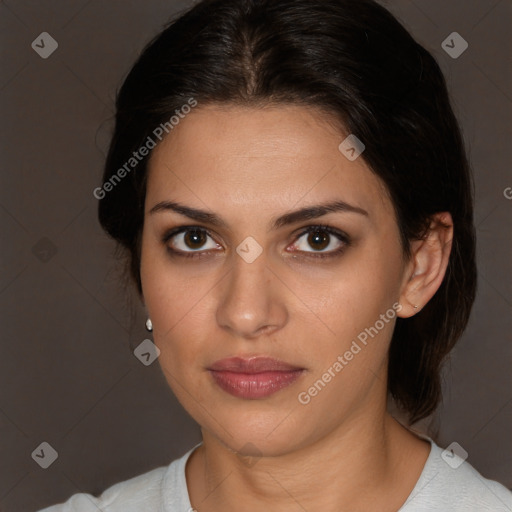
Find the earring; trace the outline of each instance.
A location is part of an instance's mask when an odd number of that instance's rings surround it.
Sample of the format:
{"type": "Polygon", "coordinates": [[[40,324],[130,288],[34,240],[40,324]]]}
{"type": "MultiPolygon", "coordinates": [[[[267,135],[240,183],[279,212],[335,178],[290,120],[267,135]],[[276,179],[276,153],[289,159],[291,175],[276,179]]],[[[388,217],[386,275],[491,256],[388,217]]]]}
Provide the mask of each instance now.
{"type": "Polygon", "coordinates": [[[151,332],[153,331],[153,327],[152,322],[149,317],[145,323],[147,331],[151,332]]]}
{"type": "Polygon", "coordinates": [[[418,307],[418,305],[413,305],[414,309],[417,309],[418,307]]]}

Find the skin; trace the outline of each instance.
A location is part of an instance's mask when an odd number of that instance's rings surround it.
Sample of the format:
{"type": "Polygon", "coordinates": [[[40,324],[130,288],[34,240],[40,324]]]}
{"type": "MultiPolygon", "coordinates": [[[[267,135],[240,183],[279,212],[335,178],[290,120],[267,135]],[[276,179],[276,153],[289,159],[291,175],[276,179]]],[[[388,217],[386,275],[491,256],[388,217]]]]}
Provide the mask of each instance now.
{"type": "MultiPolygon", "coordinates": [[[[431,446],[398,423],[386,411],[387,354],[395,320],[390,321],[307,405],[300,404],[297,394],[308,389],[350,347],[353,340],[397,302],[403,306],[397,316],[408,317],[419,312],[440,286],[447,266],[453,229],[449,213],[437,214],[426,239],[412,242],[412,258],[404,258],[394,211],[382,181],[371,172],[362,157],[350,162],[337,148],[346,136],[324,114],[302,106],[244,107],[199,105],[154,149],[149,165],[141,257],[141,276],[145,306],[153,323],[154,342],[161,351],[159,361],[168,383],[183,406],[202,428],[203,445],[192,454],[185,469],[192,506],[199,512],[234,510],[255,511],[396,511],[404,503],[419,478],[431,446]],[[216,360],[233,356],[268,355],[306,369],[294,384],[264,399],[246,400],[227,394],[216,385],[206,368],[216,360]],[[336,212],[271,230],[271,221],[285,213],[339,199],[366,211],[368,215],[347,211],[336,212]],[[319,250],[304,229],[322,223],[348,234],[351,241],[340,254],[325,259],[313,257],[319,250]],[[150,211],[165,200],[217,214],[226,224],[220,227],[169,210],[150,211]],[[164,243],[165,232],[179,226],[198,226],[210,232],[196,247],[180,234],[164,243]],[[249,264],[235,250],[248,237],[255,239],[263,252],[249,264]],[[168,247],[185,252],[203,251],[202,259],[173,256],[168,247]]],[[[324,234],[329,242],[319,251],[327,254],[344,245],[335,235],[324,234]]]]}

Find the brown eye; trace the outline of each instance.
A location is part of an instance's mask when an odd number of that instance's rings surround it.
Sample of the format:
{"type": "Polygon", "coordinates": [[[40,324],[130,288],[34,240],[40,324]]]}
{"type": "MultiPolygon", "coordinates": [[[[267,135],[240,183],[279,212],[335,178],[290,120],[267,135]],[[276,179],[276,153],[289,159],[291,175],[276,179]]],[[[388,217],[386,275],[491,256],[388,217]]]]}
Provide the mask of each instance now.
{"type": "Polygon", "coordinates": [[[325,257],[336,256],[345,250],[351,243],[349,236],[343,232],[328,226],[311,226],[301,233],[297,240],[293,245],[294,251],[302,253],[307,257],[325,257]]]}
{"type": "Polygon", "coordinates": [[[219,244],[215,242],[210,234],[204,229],[196,227],[182,227],[172,231],[164,236],[163,241],[170,252],[177,255],[190,256],[199,256],[214,249],[220,248],[219,244]]]}
{"type": "Polygon", "coordinates": [[[324,231],[320,230],[310,231],[307,241],[310,246],[316,250],[320,251],[324,249],[328,246],[331,236],[324,231]]]}
{"type": "Polygon", "coordinates": [[[189,249],[199,249],[206,243],[207,237],[203,231],[195,229],[197,230],[190,230],[184,234],[183,241],[189,249]]]}

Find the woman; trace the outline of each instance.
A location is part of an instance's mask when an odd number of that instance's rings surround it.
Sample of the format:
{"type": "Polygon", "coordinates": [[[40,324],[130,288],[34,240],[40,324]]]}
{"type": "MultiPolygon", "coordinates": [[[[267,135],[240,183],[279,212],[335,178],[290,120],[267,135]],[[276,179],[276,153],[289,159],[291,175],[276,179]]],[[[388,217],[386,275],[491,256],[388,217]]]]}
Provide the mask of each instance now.
{"type": "Polygon", "coordinates": [[[409,425],[433,413],[441,398],[440,367],[467,324],[476,288],[475,243],[470,175],[460,130],[450,105],[444,79],[433,57],[416,42],[388,11],[371,0],[204,0],[168,26],[145,50],[126,79],[118,95],[116,125],[101,187],[96,188],[101,226],[127,250],[131,272],[145,307],[164,375],[182,405],[201,426],[203,442],[169,465],[112,486],[97,498],[82,493],[45,511],[190,511],[355,511],[512,510],[512,493],[495,481],[487,480],[467,463],[457,445],[444,451],[433,441],[415,433],[387,413],[391,400],[409,417],[409,425]]]}

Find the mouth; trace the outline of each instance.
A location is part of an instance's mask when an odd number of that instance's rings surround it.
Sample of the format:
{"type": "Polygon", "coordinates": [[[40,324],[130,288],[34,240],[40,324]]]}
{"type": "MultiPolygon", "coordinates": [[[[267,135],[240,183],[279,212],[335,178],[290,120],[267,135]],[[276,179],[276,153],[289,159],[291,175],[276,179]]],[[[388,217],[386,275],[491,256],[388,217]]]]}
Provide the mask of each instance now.
{"type": "Polygon", "coordinates": [[[265,398],[292,384],[305,372],[304,368],[297,367],[276,359],[267,357],[255,357],[248,359],[234,357],[218,361],[208,368],[214,382],[223,390],[233,396],[244,399],[258,399],[265,398]]]}

